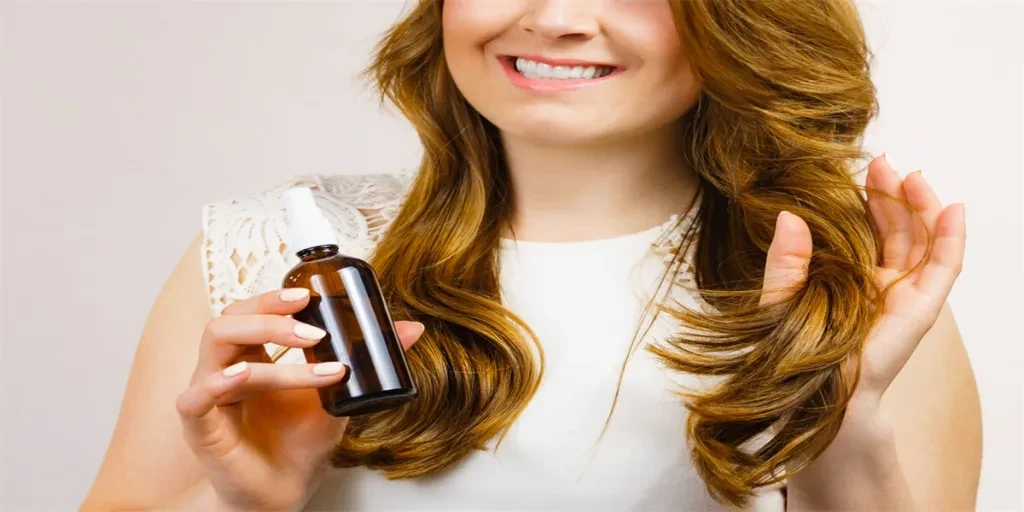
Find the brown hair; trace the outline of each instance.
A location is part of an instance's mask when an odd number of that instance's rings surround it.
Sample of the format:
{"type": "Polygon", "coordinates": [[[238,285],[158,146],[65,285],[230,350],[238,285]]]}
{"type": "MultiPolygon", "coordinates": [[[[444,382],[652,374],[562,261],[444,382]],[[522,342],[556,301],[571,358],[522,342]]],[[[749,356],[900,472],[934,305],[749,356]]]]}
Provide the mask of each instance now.
{"type": "MultiPolygon", "coordinates": [[[[704,89],[682,121],[687,161],[702,183],[697,226],[683,241],[667,274],[671,278],[692,242],[697,287],[712,312],[659,305],[689,328],[665,344],[648,346],[670,369],[720,377],[714,388],[685,393],[693,461],[713,496],[728,503],[741,504],[759,487],[778,481],[812,460],[836,436],[852,386],[843,365],[857,355],[875,316],[873,271],[878,251],[865,206],[851,175],[851,162],[861,157],[860,138],[877,105],[868,67],[869,53],[857,12],[849,0],[762,0],[756,1],[692,0],[672,2],[676,25],[704,89]],[[806,284],[781,303],[759,306],[765,258],[777,214],[786,209],[807,221],[815,242],[806,284]],[[771,429],[771,440],[752,447],[755,435],[771,429]]],[[[402,207],[371,258],[396,317],[426,323],[425,335],[407,355],[421,399],[396,410],[351,419],[348,433],[333,458],[338,466],[365,465],[395,478],[416,477],[442,471],[506,431],[535,393],[543,371],[543,351],[529,328],[500,303],[497,251],[501,229],[509,216],[511,190],[497,130],[461,96],[446,68],[440,31],[442,1],[422,0],[382,39],[367,73],[416,128],[424,147],[423,160],[402,207]]]]}

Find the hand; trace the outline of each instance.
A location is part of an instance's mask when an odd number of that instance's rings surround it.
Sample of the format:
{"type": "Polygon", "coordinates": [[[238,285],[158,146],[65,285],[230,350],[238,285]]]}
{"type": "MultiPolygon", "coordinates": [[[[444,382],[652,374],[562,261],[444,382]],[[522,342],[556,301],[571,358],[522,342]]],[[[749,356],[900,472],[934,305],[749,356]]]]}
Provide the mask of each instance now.
{"type": "MultiPolygon", "coordinates": [[[[230,305],[207,325],[200,347],[199,359],[189,387],[179,397],[177,404],[187,442],[203,468],[220,504],[228,509],[249,510],[282,510],[292,508],[305,498],[310,487],[327,467],[330,454],[342,437],[348,419],[332,417],[322,409],[316,389],[341,381],[345,371],[340,363],[304,364],[273,364],[262,345],[269,341],[285,347],[311,347],[325,335],[323,331],[285,316],[299,311],[309,303],[309,293],[303,289],[287,289],[259,295],[230,305]]],[[[396,322],[396,330],[405,350],[415,343],[424,331],[421,323],[396,322]]]]}
{"type": "MultiPolygon", "coordinates": [[[[882,242],[882,265],[875,270],[879,287],[889,286],[879,319],[868,335],[860,361],[860,382],[854,393],[854,401],[875,404],[907,362],[921,340],[935,322],[961,269],[964,253],[966,233],[963,204],[956,204],[944,207],[918,170],[902,180],[885,157],[877,157],[869,165],[866,186],[869,190],[868,205],[877,233],[882,242]],[[928,253],[928,236],[933,237],[934,245],[928,253]],[[910,208],[892,198],[898,198],[910,204],[910,208]],[[909,272],[905,279],[898,279],[909,272]]],[[[762,304],[784,299],[793,288],[803,283],[812,251],[811,233],[805,222],[797,216],[784,212],[779,216],[774,237],[767,256],[762,304]]]]}

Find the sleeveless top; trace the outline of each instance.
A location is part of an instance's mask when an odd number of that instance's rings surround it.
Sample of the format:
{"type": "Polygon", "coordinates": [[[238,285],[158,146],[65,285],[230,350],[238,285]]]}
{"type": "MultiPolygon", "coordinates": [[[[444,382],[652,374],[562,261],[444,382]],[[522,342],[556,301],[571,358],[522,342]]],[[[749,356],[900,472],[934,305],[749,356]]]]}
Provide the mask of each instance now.
{"type": "MultiPolygon", "coordinates": [[[[690,461],[685,434],[686,409],[675,391],[680,385],[692,390],[709,384],[695,376],[670,373],[641,345],[662,339],[681,327],[659,317],[650,323],[643,313],[665,270],[666,252],[692,219],[689,215],[641,232],[607,239],[561,243],[502,240],[500,250],[501,300],[536,332],[545,353],[545,372],[539,389],[496,451],[494,439],[486,451],[475,451],[444,474],[409,480],[390,480],[378,472],[362,468],[332,469],[308,502],[306,510],[381,511],[432,510],[530,510],[556,511],[632,510],[683,511],[727,509],[712,500],[690,461]],[[608,419],[616,387],[620,394],[605,434],[598,439],[608,419]],[[619,388],[619,375],[628,352],[631,356],[619,388]],[[646,335],[634,345],[638,331],[646,335]]],[[[400,206],[411,172],[349,176],[303,176],[251,197],[208,204],[203,209],[204,243],[202,253],[211,308],[216,315],[231,302],[280,287],[283,276],[298,260],[287,247],[287,228],[281,192],[293,186],[310,186],[322,211],[335,228],[341,252],[366,259],[400,206]]],[[[786,507],[779,486],[762,490],[746,507],[751,510],[780,511],[786,507]]],[[[673,292],[673,299],[698,308],[703,305],[692,291],[673,292]]],[[[280,362],[305,362],[301,350],[291,349],[280,362]]],[[[686,256],[678,280],[693,280],[686,256]]],[[[279,348],[268,343],[270,353],[279,348]]]]}

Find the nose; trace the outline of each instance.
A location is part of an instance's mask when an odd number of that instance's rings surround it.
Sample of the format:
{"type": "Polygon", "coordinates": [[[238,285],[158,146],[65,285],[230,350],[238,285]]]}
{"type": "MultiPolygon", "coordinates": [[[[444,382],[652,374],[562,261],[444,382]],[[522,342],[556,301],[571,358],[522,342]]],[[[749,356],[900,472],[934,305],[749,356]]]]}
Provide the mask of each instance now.
{"type": "Polygon", "coordinates": [[[597,14],[601,0],[532,0],[528,12],[520,19],[519,26],[526,31],[547,39],[555,40],[562,39],[589,39],[596,35],[600,27],[597,14]]]}

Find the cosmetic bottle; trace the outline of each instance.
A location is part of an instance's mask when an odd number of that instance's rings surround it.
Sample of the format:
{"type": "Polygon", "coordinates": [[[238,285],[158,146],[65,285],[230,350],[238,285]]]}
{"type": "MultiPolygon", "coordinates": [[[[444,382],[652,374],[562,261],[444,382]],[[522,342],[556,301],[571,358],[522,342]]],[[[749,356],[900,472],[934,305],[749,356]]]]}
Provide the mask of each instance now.
{"type": "Polygon", "coordinates": [[[303,350],[309,364],[339,361],[348,367],[347,374],[341,382],[318,390],[323,409],[333,416],[353,416],[376,412],[401,405],[415,399],[417,395],[401,345],[374,271],[366,261],[341,254],[333,229],[318,207],[310,188],[293,188],[284,193],[290,235],[288,239],[289,250],[293,250],[300,260],[284,277],[282,288],[305,288],[310,290],[310,302],[304,309],[294,314],[293,318],[325,330],[328,334],[313,346],[303,350]]]}

